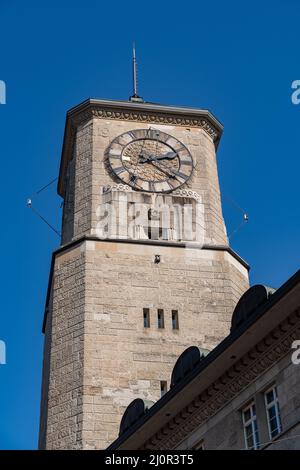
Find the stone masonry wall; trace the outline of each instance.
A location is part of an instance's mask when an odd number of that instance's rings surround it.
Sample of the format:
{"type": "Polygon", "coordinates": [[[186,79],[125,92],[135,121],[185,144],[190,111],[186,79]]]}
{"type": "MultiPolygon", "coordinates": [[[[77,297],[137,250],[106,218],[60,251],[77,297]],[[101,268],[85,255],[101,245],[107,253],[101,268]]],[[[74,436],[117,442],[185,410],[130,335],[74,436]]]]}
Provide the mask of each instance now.
{"type": "Polygon", "coordinates": [[[172,369],[180,353],[190,345],[197,345],[211,350],[229,331],[232,311],[238,299],[248,286],[247,271],[227,252],[204,250],[190,250],[188,257],[185,248],[180,248],[101,241],[86,241],[76,247],[57,255],[53,278],[53,309],[48,318],[52,323],[47,330],[47,338],[50,333],[51,346],[46,445],[48,449],[104,448],[117,437],[121,417],[128,404],[135,398],[140,397],[156,401],[160,396],[160,381],[167,381],[169,388],[172,369]],[[157,329],[157,308],[164,309],[165,329],[157,329]],[[171,309],[179,311],[179,330],[172,330],[171,309]],[[150,308],[150,329],[143,327],[143,308],[150,308]],[[154,254],[161,254],[161,264],[154,264],[154,254]]]}
{"type": "Polygon", "coordinates": [[[53,296],[53,302],[47,317],[45,336],[45,342],[48,346],[45,350],[49,365],[43,369],[43,379],[44,385],[42,404],[42,422],[40,438],[40,447],[50,449],[82,448],[82,428],[83,414],[82,410],[83,394],[83,363],[84,341],[85,303],[85,254],[79,247],[66,252],[56,257],[52,286],[53,296]],[[48,393],[44,390],[48,386],[48,393]]]}
{"type": "MultiPolygon", "coordinates": [[[[81,125],[77,130],[74,149],[74,156],[75,162],[70,161],[69,166],[75,165],[75,183],[73,187],[68,189],[68,199],[72,198],[70,192],[75,191],[74,198],[74,217],[67,217],[66,212],[63,218],[63,244],[84,235],[96,234],[97,218],[96,211],[101,202],[100,189],[104,186],[120,182],[115,176],[110,174],[107,165],[105,153],[111,141],[119,135],[130,130],[140,128],[148,128],[149,124],[144,123],[124,122],[95,118],[81,125]]],[[[204,243],[220,245],[228,244],[221,207],[219,183],[217,169],[215,147],[211,138],[200,128],[190,128],[162,125],[152,125],[152,126],[172,135],[184,143],[189,149],[194,159],[195,167],[192,177],[184,187],[196,191],[202,198],[205,210],[206,235],[204,243]]],[[[67,174],[72,174],[72,168],[69,168],[67,174]]],[[[66,186],[71,185],[66,178],[66,186]]]]}
{"type": "MultiPolygon", "coordinates": [[[[248,287],[248,274],[246,268],[226,251],[165,246],[103,241],[82,241],[56,255],[52,284],[53,301],[47,322],[41,432],[40,445],[49,449],[85,449],[104,448],[117,437],[121,417],[127,405],[137,396],[156,401],[160,396],[160,381],[167,381],[169,386],[172,369],[180,353],[191,344],[211,349],[228,334],[233,309],[242,294],[248,287]],[[179,331],[171,330],[171,310],[179,310],[179,331]],[[143,308],[150,308],[151,324],[149,330],[143,327],[143,308]],[[160,331],[157,327],[157,309],[164,309],[165,328],[160,331]],[[162,256],[159,264],[154,263],[155,254],[162,256]]],[[[94,118],[76,128],[72,160],[69,164],[66,179],[67,188],[63,218],[62,245],[86,235],[96,236],[98,219],[96,213],[101,200],[100,187],[120,182],[108,172],[104,154],[111,140],[130,129],[147,128],[150,124],[109,120],[94,118]]],[[[204,204],[206,228],[205,243],[211,245],[228,245],[221,207],[215,149],[212,139],[201,129],[162,125],[152,125],[184,142],[191,152],[196,165],[193,176],[185,187],[198,192],[204,204]]]]}
{"type": "Polygon", "coordinates": [[[78,238],[85,234],[91,234],[92,206],[92,180],[93,150],[93,122],[90,121],[79,126],[74,136],[72,159],[69,163],[65,177],[65,183],[66,189],[62,222],[62,244],[65,244],[76,238],[78,238]]]}
{"type": "Polygon", "coordinates": [[[83,448],[104,448],[117,437],[122,414],[129,403],[137,397],[155,401],[160,398],[160,381],[167,381],[169,387],[172,370],[178,357],[188,346],[195,345],[212,350],[228,333],[233,309],[238,299],[248,286],[247,270],[239,266],[228,253],[205,250],[192,250],[187,258],[186,249],[118,243],[87,241],[86,246],[86,295],[84,365],[85,400],[89,400],[84,409],[83,448]],[[171,313],[172,309],[179,311],[179,330],[172,330],[171,313]],[[165,329],[157,329],[157,308],[164,310],[165,329]],[[143,328],[143,308],[150,308],[150,328],[143,328]],[[161,254],[161,264],[154,264],[154,255],[161,254]]]}

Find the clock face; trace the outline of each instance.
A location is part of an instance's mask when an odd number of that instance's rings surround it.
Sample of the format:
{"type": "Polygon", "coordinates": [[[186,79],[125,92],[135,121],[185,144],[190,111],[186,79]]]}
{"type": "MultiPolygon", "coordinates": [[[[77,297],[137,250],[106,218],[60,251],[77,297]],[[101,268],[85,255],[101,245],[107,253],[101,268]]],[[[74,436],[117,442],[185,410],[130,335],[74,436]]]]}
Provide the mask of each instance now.
{"type": "Polygon", "coordinates": [[[188,150],[180,141],[169,135],[156,129],[151,128],[134,130],[124,133],[113,140],[108,149],[108,158],[110,166],[115,175],[126,184],[131,186],[135,189],[150,192],[169,192],[178,188],[188,181],[193,171],[193,162],[191,154],[188,150]]]}

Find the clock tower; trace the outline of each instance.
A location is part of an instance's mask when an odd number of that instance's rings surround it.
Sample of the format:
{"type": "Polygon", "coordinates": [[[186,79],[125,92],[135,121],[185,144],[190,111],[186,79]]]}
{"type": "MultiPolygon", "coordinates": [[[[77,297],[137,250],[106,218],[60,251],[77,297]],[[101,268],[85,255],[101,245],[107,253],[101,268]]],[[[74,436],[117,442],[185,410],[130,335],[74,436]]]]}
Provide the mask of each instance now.
{"type": "Polygon", "coordinates": [[[134,100],[126,101],[88,100],[69,111],[67,115],[58,186],[58,191],[64,200],[61,246],[53,253],[44,320],[45,345],[44,353],[40,433],[40,449],[103,449],[117,437],[121,418],[125,408],[135,398],[156,401],[169,389],[171,372],[179,355],[190,345],[199,346],[205,353],[215,347],[229,332],[231,316],[236,303],[248,286],[248,266],[229,246],[222,214],[216,159],[216,152],[223,127],[208,110],[165,106],[134,100]]]}

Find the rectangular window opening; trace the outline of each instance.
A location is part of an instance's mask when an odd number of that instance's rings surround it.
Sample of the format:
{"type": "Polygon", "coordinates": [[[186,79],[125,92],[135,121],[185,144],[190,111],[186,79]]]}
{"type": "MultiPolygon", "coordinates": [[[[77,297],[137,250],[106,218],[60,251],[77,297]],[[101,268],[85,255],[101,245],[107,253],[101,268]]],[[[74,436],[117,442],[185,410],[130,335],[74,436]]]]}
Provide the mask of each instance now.
{"type": "Polygon", "coordinates": [[[165,395],[167,392],[167,381],[161,381],[160,384],[160,389],[161,397],[165,395]]]}
{"type": "Polygon", "coordinates": [[[150,312],[149,308],[144,308],[143,311],[143,318],[144,328],[150,328],[150,312]]]}
{"type": "Polygon", "coordinates": [[[178,311],[176,310],[172,310],[172,329],[174,330],[178,330],[179,328],[179,324],[178,311]]]}
{"type": "Polygon", "coordinates": [[[265,402],[267,417],[269,433],[270,439],[274,439],[282,430],[281,418],[280,413],[279,403],[277,391],[277,387],[273,386],[272,388],[266,391],[264,395],[265,397],[265,402]]]}
{"type": "Polygon", "coordinates": [[[260,446],[259,434],[258,430],[256,412],[256,407],[254,402],[253,402],[242,410],[243,424],[244,430],[244,434],[246,449],[253,450],[258,450],[260,446]]]}
{"type": "Polygon", "coordinates": [[[157,316],[157,327],[160,329],[164,328],[164,313],[163,309],[158,309],[157,316]]]}

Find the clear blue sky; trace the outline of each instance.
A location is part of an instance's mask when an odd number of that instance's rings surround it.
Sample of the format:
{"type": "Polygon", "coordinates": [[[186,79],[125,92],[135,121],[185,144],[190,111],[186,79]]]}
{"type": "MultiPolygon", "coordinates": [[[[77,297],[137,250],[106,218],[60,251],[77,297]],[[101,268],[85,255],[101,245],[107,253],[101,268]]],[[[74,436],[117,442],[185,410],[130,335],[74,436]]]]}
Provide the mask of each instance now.
{"type": "MultiPolygon", "coordinates": [[[[145,100],[159,103],[209,108],[224,125],[224,132],[218,153],[221,189],[249,213],[249,223],[232,238],[232,247],[251,264],[251,283],[263,283],[278,287],[298,269],[300,229],[299,206],[299,187],[300,107],[291,103],[291,82],[300,78],[299,42],[300,1],[196,1],[127,2],[123,1],[54,1],[49,2],[0,0],[0,37],[1,49],[0,78],[7,84],[7,105],[0,105],[2,181],[1,186],[1,290],[0,338],[7,343],[7,365],[0,365],[0,449],[33,449],[37,446],[43,337],[41,331],[44,303],[52,250],[57,247],[59,240],[26,206],[26,197],[57,176],[58,171],[66,110],[87,98],[127,99],[131,92],[131,44],[134,39],[137,44],[140,92],[145,100]]],[[[37,208],[58,228],[61,216],[60,201],[54,186],[33,201],[37,208]]],[[[239,225],[242,214],[224,199],[224,211],[229,233],[239,225]]]]}

